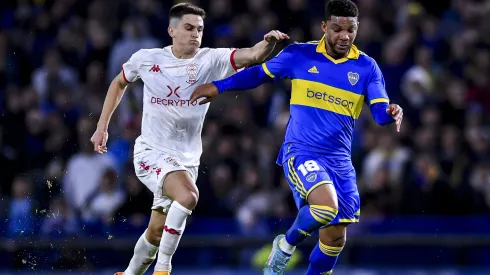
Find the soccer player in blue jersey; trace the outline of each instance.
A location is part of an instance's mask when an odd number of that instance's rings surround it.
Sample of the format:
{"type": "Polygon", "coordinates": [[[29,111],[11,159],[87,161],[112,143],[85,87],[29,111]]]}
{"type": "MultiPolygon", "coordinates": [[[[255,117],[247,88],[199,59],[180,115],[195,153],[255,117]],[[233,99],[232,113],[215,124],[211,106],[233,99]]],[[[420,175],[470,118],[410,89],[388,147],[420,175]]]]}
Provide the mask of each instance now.
{"type": "Polygon", "coordinates": [[[319,241],[311,254],[307,275],[330,275],[346,241],[346,229],[349,224],[358,222],[360,214],[360,201],[356,181],[356,174],[351,161],[351,144],[355,123],[359,116],[364,102],[368,104],[375,121],[382,126],[395,122],[399,132],[403,116],[403,109],[396,104],[390,104],[385,88],[383,76],[375,60],[358,50],[353,44],[358,28],[358,8],[351,0],[330,0],[326,6],[326,19],[321,26],[325,34],[319,42],[307,43],[296,43],[288,46],[274,58],[259,66],[251,67],[228,78],[199,86],[191,97],[191,102],[204,98],[199,104],[206,104],[224,91],[252,89],[267,81],[287,78],[292,80],[292,89],[290,103],[290,116],[284,140],[277,161],[283,167],[285,175],[292,190],[299,212],[295,221],[285,235],[280,235],[275,238],[270,256],[265,265],[264,274],[283,274],[286,266],[296,246],[313,233],[319,230],[319,241]]]}

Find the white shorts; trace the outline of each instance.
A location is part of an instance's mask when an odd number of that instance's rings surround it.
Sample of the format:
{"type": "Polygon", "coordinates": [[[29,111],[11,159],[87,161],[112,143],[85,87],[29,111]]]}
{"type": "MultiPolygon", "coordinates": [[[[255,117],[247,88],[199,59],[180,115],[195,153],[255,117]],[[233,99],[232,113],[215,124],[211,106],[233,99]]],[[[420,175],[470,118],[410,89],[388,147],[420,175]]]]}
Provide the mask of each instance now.
{"type": "Polygon", "coordinates": [[[177,159],[163,152],[149,148],[145,148],[134,152],[134,164],[136,175],[142,183],[146,185],[147,188],[153,192],[154,196],[152,208],[154,210],[162,210],[165,214],[169,210],[172,200],[163,194],[163,186],[164,180],[167,174],[174,171],[187,171],[190,173],[195,185],[198,175],[198,166],[182,166],[177,159]]]}

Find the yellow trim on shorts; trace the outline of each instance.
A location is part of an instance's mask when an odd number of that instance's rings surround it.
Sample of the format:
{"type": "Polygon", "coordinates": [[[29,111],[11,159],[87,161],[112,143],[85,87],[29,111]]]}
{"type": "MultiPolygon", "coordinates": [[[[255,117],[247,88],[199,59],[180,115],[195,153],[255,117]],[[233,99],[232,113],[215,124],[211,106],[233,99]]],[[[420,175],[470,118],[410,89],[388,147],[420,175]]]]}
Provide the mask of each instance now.
{"type": "Polygon", "coordinates": [[[307,199],[310,193],[315,189],[321,185],[326,184],[333,184],[333,182],[329,180],[323,180],[325,181],[321,181],[312,186],[308,191],[307,189],[306,198],[307,199]]]}
{"type": "Polygon", "coordinates": [[[304,185],[296,172],[294,168],[294,162],[293,164],[294,157],[293,157],[288,160],[288,167],[291,174],[291,175],[296,183],[297,190],[301,195],[301,196],[304,200],[306,197],[307,190],[305,189],[304,185]]]}
{"type": "Polygon", "coordinates": [[[352,218],[350,219],[339,219],[339,222],[342,223],[357,223],[359,222],[359,218],[352,218]]]}
{"type": "Polygon", "coordinates": [[[293,172],[294,166],[293,168],[291,164],[288,160],[288,169],[289,171],[288,178],[295,187],[296,191],[300,194],[300,197],[304,199],[306,195],[306,194],[300,186],[297,181],[295,177],[294,176],[293,172]]]}

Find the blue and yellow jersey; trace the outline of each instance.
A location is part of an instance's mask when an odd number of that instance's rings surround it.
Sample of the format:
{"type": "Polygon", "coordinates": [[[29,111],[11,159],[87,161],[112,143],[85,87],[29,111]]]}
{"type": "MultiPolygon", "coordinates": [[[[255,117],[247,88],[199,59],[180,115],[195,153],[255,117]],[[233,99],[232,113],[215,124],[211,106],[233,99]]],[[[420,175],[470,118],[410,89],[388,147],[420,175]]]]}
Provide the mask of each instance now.
{"type": "Polygon", "coordinates": [[[274,58],[262,64],[263,71],[270,77],[274,79],[282,79],[287,78],[292,80],[292,88],[290,102],[290,116],[282,148],[278,157],[277,163],[281,165],[289,158],[293,156],[308,154],[317,154],[325,156],[337,164],[351,163],[351,145],[355,123],[359,116],[364,103],[373,104],[382,102],[389,103],[382,74],[376,62],[353,46],[346,58],[335,59],[328,55],[325,48],[324,37],[319,42],[297,43],[288,46],[274,58]]]}

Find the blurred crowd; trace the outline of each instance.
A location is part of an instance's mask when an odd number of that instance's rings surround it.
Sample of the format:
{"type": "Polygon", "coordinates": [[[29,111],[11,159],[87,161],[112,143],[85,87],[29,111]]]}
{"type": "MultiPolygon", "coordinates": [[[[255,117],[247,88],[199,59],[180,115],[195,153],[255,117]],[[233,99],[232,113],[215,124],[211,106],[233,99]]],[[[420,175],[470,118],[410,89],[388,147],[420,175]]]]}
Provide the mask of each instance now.
{"type": "MultiPolygon", "coordinates": [[[[45,235],[76,234],[80,222],[101,221],[107,223],[122,218],[137,226],[145,225],[149,215],[153,196],[135,176],[132,161],[133,140],[139,135],[142,103],[142,83],[131,84],[110,123],[109,154],[95,154],[89,140],[95,129],[109,83],[132,53],[142,48],[163,47],[172,44],[166,31],[168,9],[178,1],[137,0],[17,0],[0,3],[0,177],[0,216],[7,217],[9,237],[20,236],[37,228],[45,235]],[[45,218],[39,221],[32,218],[40,215],[45,218]]],[[[360,12],[360,27],[355,44],[364,52],[377,60],[385,77],[387,90],[392,101],[403,106],[405,116],[400,134],[392,127],[380,127],[375,124],[366,105],[358,121],[352,151],[362,203],[361,220],[396,215],[476,215],[489,212],[490,203],[490,36],[490,1],[462,0],[443,1],[375,0],[357,0],[360,12]]],[[[193,216],[237,218],[243,234],[268,233],[267,225],[260,222],[263,217],[291,217],[296,211],[288,185],[275,161],[289,115],[288,108],[290,83],[285,82],[263,85],[249,92],[231,93],[212,103],[203,131],[204,152],[198,180],[200,200],[193,216]]],[[[203,0],[194,2],[208,10],[203,41],[203,47],[247,47],[257,43],[268,30],[277,29],[288,33],[293,41],[319,40],[322,35],[320,26],[324,13],[324,1],[316,0],[203,0]]],[[[286,43],[277,46],[275,53],[284,47],[286,43]]]]}

